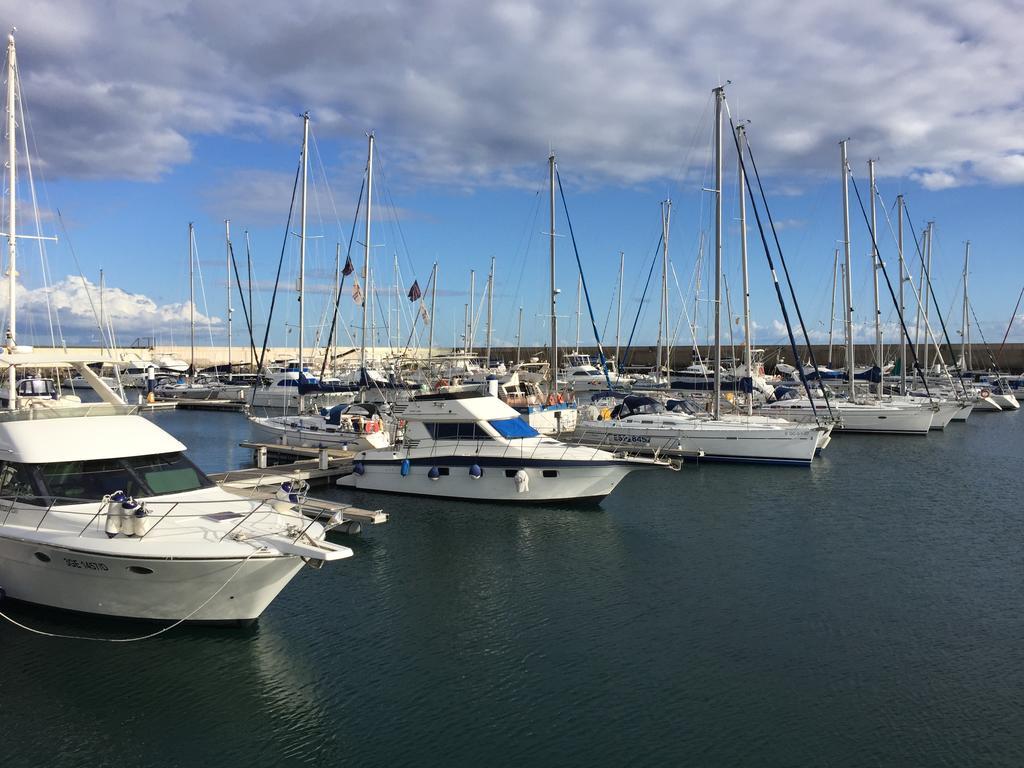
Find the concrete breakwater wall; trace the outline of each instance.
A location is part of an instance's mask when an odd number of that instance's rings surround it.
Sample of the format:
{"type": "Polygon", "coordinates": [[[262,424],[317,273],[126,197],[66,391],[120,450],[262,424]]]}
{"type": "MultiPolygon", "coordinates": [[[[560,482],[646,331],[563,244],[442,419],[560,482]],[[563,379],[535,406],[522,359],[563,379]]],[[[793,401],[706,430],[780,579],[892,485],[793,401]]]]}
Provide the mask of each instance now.
{"type": "MultiPolygon", "coordinates": [[[[98,348],[82,347],[67,349],[70,354],[81,354],[84,359],[147,360],[155,356],[168,355],[189,362],[191,353],[188,346],[161,346],[156,348],[127,349],[117,352],[113,358],[98,348]]],[[[196,368],[201,369],[227,365],[229,358],[238,369],[248,369],[252,355],[251,349],[235,345],[229,353],[228,348],[203,346],[195,349],[196,368]]],[[[1024,343],[1009,343],[1000,351],[997,345],[990,350],[1000,369],[1015,372],[1024,371],[1024,343]]],[[[630,351],[627,363],[633,366],[652,366],[656,359],[656,346],[634,346],[630,351]]],[[[792,365],[792,353],[787,345],[761,345],[769,371],[778,360],[792,365]]],[[[672,350],[671,359],[673,370],[685,367],[696,358],[692,347],[677,347],[672,350]]],[[[296,358],[297,350],[293,347],[271,347],[265,353],[265,361],[283,361],[296,358]]],[[[979,369],[992,367],[989,352],[984,346],[975,345],[972,352],[972,365],[979,369]]],[[[855,345],[855,358],[858,365],[873,362],[874,345],[855,345]]],[[[532,357],[547,359],[546,349],[538,346],[524,346],[519,351],[520,360],[528,360],[532,357]]],[[[517,352],[514,347],[494,347],[491,354],[493,360],[515,361],[517,352]]],[[[359,349],[339,346],[338,357],[344,361],[359,361],[359,349]]],[[[812,349],[819,364],[827,363],[828,345],[814,345],[812,349]]],[[[387,347],[367,351],[367,356],[376,360],[394,355],[387,347]]],[[[836,344],[833,348],[833,364],[841,367],[844,362],[844,349],[836,344]]],[[[723,357],[742,357],[742,347],[723,347],[723,357]]],[[[899,356],[898,346],[885,346],[887,361],[899,356]]],[[[307,350],[305,359],[312,359],[318,364],[324,359],[322,350],[311,356],[307,350]]],[[[410,356],[426,356],[426,349],[409,350],[410,356]]],[[[596,347],[581,347],[579,351],[596,356],[596,347]]],[[[701,346],[700,355],[710,361],[711,350],[701,346]]],[[[805,347],[799,346],[799,351],[804,362],[809,359],[805,347]]],[[[435,348],[434,355],[451,353],[449,348],[435,348]]],[[[606,347],[605,352],[610,359],[614,353],[614,347],[606,347]]],[[[560,357],[572,349],[561,348],[560,357]]],[[[483,350],[474,350],[475,355],[483,356],[483,350]]],[[[954,346],[955,354],[960,355],[959,346],[954,346]]]]}

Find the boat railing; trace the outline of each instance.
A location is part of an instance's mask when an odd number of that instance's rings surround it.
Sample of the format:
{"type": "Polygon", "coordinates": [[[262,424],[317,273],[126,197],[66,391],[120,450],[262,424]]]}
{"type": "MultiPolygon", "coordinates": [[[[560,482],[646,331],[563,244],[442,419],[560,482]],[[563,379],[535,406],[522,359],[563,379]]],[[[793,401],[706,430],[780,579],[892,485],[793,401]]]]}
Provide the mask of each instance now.
{"type": "MultiPolygon", "coordinates": [[[[303,523],[301,527],[291,524],[282,530],[269,533],[261,533],[253,538],[277,534],[287,534],[294,543],[305,536],[311,525],[317,522],[315,518],[308,518],[302,512],[303,498],[293,504],[290,509],[281,509],[281,505],[274,505],[275,500],[288,505],[283,499],[261,499],[257,505],[246,512],[224,511],[219,518],[209,510],[192,514],[179,512],[175,515],[175,510],[192,505],[209,507],[224,505],[224,499],[184,500],[163,501],[142,498],[137,500],[140,504],[144,504],[148,514],[154,520],[141,535],[131,537],[140,540],[146,538],[165,520],[170,517],[180,521],[192,519],[214,522],[235,521],[230,529],[219,536],[218,541],[223,541],[232,535],[255,515],[271,513],[303,523]],[[165,505],[166,509],[162,511],[157,508],[165,505]]],[[[67,497],[51,497],[48,504],[34,527],[35,532],[40,530],[55,507],[66,505],[98,504],[95,511],[62,508],[57,510],[61,515],[73,515],[90,518],[76,535],[82,537],[111,511],[111,504],[118,504],[109,495],[99,500],[85,500],[67,497]]],[[[18,494],[8,498],[0,498],[0,503],[9,502],[0,528],[8,526],[11,514],[18,510],[28,512],[40,508],[28,500],[39,500],[39,496],[35,494],[18,494]]]]}

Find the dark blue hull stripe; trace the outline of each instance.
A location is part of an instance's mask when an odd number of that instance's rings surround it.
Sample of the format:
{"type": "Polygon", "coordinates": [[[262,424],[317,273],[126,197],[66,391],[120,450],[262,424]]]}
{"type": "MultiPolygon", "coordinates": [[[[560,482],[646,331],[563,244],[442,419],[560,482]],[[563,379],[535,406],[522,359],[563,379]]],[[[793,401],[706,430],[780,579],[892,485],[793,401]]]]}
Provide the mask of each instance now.
{"type": "MultiPolygon", "coordinates": [[[[436,456],[432,457],[408,458],[411,466],[471,466],[475,464],[483,468],[538,468],[557,469],[561,467],[594,467],[633,466],[630,462],[619,460],[571,460],[504,457],[457,456],[436,456]]],[[[366,465],[381,466],[400,466],[406,458],[401,456],[391,459],[362,458],[358,455],[353,459],[366,465]]]]}

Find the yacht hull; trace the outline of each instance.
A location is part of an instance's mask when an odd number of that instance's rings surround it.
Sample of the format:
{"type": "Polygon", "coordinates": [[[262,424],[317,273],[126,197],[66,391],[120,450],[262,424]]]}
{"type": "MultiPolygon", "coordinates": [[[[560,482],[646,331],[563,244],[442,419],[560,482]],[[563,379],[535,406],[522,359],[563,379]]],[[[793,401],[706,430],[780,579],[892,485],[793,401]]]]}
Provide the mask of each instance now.
{"type": "Polygon", "coordinates": [[[403,458],[386,459],[356,458],[362,469],[362,475],[354,472],[337,480],[337,485],[365,491],[389,492],[475,501],[520,503],[590,501],[600,500],[612,492],[625,476],[637,467],[625,461],[583,461],[576,463],[507,457],[489,457],[476,455],[456,456],[438,456],[409,459],[408,474],[402,475],[403,458]],[[518,471],[524,471],[528,479],[528,490],[521,492],[514,477],[518,471]],[[482,470],[482,477],[474,478],[469,472],[474,464],[482,470]],[[435,466],[441,474],[437,479],[431,479],[428,474],[435,466]]]}
{"type": "Polygon", "coordinates": [[[731,428],[721,429],[711,422],[690,428],[685,427],[669,429],[645,428],[642,424],[631,425],[626,421],[621,424],[610,422],[584,422],[577,431],[580,442],[610,450],[625,450],[652,455],[696,457],[703,461],[809,466],[819,449],[819,431],[807,429],[773,430],[743,430],[731,428]]]}
{"type": "Polygon", "coordinates": [[[301,558],[287,555],[257,556],[251,558],[175,559],[115,556],[64,548],[40,542],[6,537],[0,539],[0,586],[9,597],[29,603],[66,610],[113,617],[148,620],[177,621],[191,614],[189,621],[218,622],[248,622],[257,619],[303,565],[301,558]]]}
{"type": "MultiPolygon", "coordinates": [[[[833,404],[833,410],[838,413],[839,420],[834,430],[849,433],[865,433],[911,435],[927,435],[931,428],[934,412],[927,408],[903,408],[860,406],[851,408],[833,404]]],[[[760,410],[761,415],[770,415],[798,422],[813,423],[817,418],[808,406],[767,405],[760,410]]],[[[817,406],[819,416],[828,413],[824,403],[817,406]]]]}
{"type": "Polygon", "coordinates": [[[312,429],[305,426],[306,420],[301,417],[284,417],[283,418],[251,418],[249,421],[253,435],[259,441],[285,445],[321,448],[325,447],[359,451],[383,447],[389,442],[385,432],[359,433],[330,426],[312,429]]]}

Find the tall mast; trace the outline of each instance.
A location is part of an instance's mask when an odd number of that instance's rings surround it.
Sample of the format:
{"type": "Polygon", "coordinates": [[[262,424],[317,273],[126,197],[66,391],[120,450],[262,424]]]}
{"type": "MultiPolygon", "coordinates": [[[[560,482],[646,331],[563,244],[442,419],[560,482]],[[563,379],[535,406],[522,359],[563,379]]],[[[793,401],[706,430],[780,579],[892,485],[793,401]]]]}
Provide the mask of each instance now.
{"type": "Polygon", "coordinates": [[[929,340],[929,318],[933,244],[934,232],[934,221],[928,221],[928,233],[924,279],[922,285],[925,296],[923,315],[924,323],[923,365],[926,375],[929,368],[930,347],[929,340]]]}
{"type": "Polygon", "coordinates": [[[579,354],[580,328],[581,309],[582,289],[582,273],[580,273],[578,277],[577,290],[577,304],[575,328],[575,344],[574,353],[579,354]]]}
{"type": "MultiPolygon", "coordinates": [[[[304,112],[303,118],[302,167],[302,177],[300,207],[300,249],[298,291],[299,312],[298,331],[298,367],[300,380],[303,376],[304,316],[304,279],[306,244],[307,193],[309,112],[304,112]]],[[[299,394],[299,411],[303,409],[303,396],[299,394]]]]}
{"type": "Polygon", "coordinates": [[[430,314],[430,319],[428,325],[428,353],[427,357],[428,373],[432,354],[434,331],[434,325],[436,321],[435,306],[437,288],[438,270],[437,262],[435,262],[433,268],[431,301],[430,314]]]}
{"type": "Polygon", "coordinates": [[[467,322],[467,354],[472,354],[473,344],[475,333],[475,327],[474,316],[476,311],[475,298],[475,270],[470,270],[470,282],[468,319],[467,322]]]}
{"type": "Polygon", "coordinates": [[[463,353],[468,355],[469,333],[469,304],[467,301],[464,305],[464,328],[463,337],[464,341],[463,348],[463,353]]]}
{"type": "Polygon", "coordinates": [[[225,247],[226,269],[227,280],[226,284],[227,288],[226,294],[227,302],[226,306],[227,322],[227,352],[228,356],[227,365],[227,372],[229,380],[232,372],[232,316],[233,312],[232,303],[231,255],[230,226],[230,220],[225,219],[225,247]]]}
{"type": "MultiPolygon", "coordinates": [[[[743,294],[744,336],[744,360],[747,376],[753,381],[750,321],[748,261],[747,246],[746,211],[745,203],[746,191],[746,181],[742,157],[745,147],[745,125],[739,125],[736,129],[739,149],[738,176],[738,183],[740,203],[740,228],[743,294]]],[[[753,400],[752,390],[747,399],[747,414],[752,416],[753,400]]],[[[834,302],[834,281],[833,283],[833,304],[834,302]]]]}
{"type": "Polygon", "coordinates": [[[338,319],[340,303],[341,277],[341,272],[340,251],[341,243],[336,241],[336,260],[335,279],[334,283],[335,287],[333,325],[333,330],[332,337],[329,341],[329,345],[331,349],[331,365],[332,373],[335,369],[337,364],[337,351],[338,319]]]}
{"type": "MultiPolygon", "coordinates": [[[[903,194],[898,194],[897,199],[897,216],[898,220],[897,235],[897,243],[899,263],[899,303],[901,316],[905,316],[905,301],[904,296],[905,268],[903,250],[903,209],[904,203],[903,194]]],[[[906,359],[907,345],[906,334],[900,334],[900,393],[905,395],[907,390],[906,371],[906,359]]]]}
{"type": "Polygon", "coordinates": [[[713,418],[720,419],[721,379],[721,329],[720,325],[721,301],[722,249],[722,227],[723,153],[723,115],[724,87],[714,88],[715,101],[715,263],[714,340],[715,338],[713,418]]]}
{"type": "Polygon", "coordinates": [[[969,360],[969,336],[970,332],[969,315],[968,281],[970,248],[970,241],[966,241],[965,246],[963,280],[964,284],[963,305],[962,330],[962,339],[961,352],[962,364],[966,370],[970,370],[971,366],[969,360]]]}
{"type": "MultiPolygon", "coordinates": [[[[881,314],[879,298],[879,281],[878,276],[880,257],[876,247],[877,239],[876,200],[875,160],[871,158],[868,162],[869,178],[870,210],[870,220],[872,244],[872,267],[874,302],[875,324],[875,340],[876,344],[875,357],[875,363],[879,368],[880,376],[883,365],[882,357],[883,353],[881,322],[881,314]]],[[[882,385],[881,380],[874,386],[877,396],[882,394],[882,385]]]]}
{"type": "Polygon", "coordinates": [[[100,308],[99,310],[100,320],[101,345],[105,353],[107,346],[107,342],[106,338],[107,334],[106,328],[105,303],[105,286],[104,271],[101,267],[99,275],[99,298],[100,308]]]}
{"type": "Polygon", "coordinates": [[[842,191],[844,236],[843,237],[844,253],[846,352],[847,377],[850,390],[851,401],[855,400],[855,361],[854,356],[852,290],[851,252],[849,210],[849,192],[848,188],[849,168],[847,157],[847,140],[840,141],[841,153],[842,191]]]}
{"type": "Polygon", "coordinates": [[[188,228],[189,242],[188,246],[189,254],[189,277],[190,299],[189,306],[190,328],[190,377],[195,378],[195,305],[193,268],[194,266],[194,227],[193,222],[189,222],[188,228]]]}
{"type": "Polygon", "coordinates": [[[665,331],[665,342],[664,351],[666,378],[666,384],[670,383],[671,369],[671,350],[672,338],[669,315],[668,266],[668,252],[670,233],[670,227],[672,203],[671,199],[666,199],[665,204],[663,229],[663,297],[662,308],[665,331]]]}
{"type": "Polygon", "coordinates": [[[915,322],[915,331],[914,344],[917,357],[920,358],[922,353],[921,344],[921,323],[923,306],[921,300],[924,291],[925,269],[925,256],[927,249],[927,241],[930,229],[926,226],[922,233],[922,247],[920,251],[919,289],[916,296],[917,302],[915,322]]]}
{"type": "MultiPolygon", "coordinates": [[[[16,139],[15,102],[16,54],[13,30],[8,36],[7,59],[7,92],[6,96],[7,120],[9,191],[8,202],[8,269],[9,311],[8,344],[12,350],[16,343],[16,178],[16,139]]],[[[11,365],[8,376],[8,406],[11,410],[16,407],[16,392],[17,386],[15,369],[11,365]]]]}
{"type": "Polygon", "coordinates": [[[245,230],[246,251],[247,265],[247,282],[249,311],[250,351],[250,367],[254,369],[256,364],[253,340],[251,337],[254,332],[254,315],[253,296],[252,273],[252,264],[249,235],[248,230],[245,230]]]}
{"type": "Polygon", "coordinates": [[[488,296],[488,310],[487,321],[486,344],[486,354],[485,367],[490,367],[492,336],[493,310],[493,285],[495,265],[495,259],[492,255],[489,275],[487,292],[488,296]]]}
{"type": "Polygon", "coordinates": [[[620,334],[622,303],[623,278],[624,270],[624,252],[620,251],[620,258],[619,281],[617,295],[616,341],[615,354],[616,368],[616,372],[619,373],[620,334]]]}
{"type": "Polygon", "coordinates": [[[521,361],[521,344],[522,326],[523,308],[522,305],[519,309],[516,342],[516,364],[519,365],[521,361]]]}
{"type": "Polygon", "coordinates": [[[550,328],[551,332],[550,355],[551,393],[556,392],[558,384],[557,380],[558,372],[557,325],[556,303],[558,291],[555,284],[556,279],[555,258],[555,167],[556,160],[554,152],[549,154],[550,226],[549,236],[550,244],[550,311],[551,319],[550,328]]]}
{"type": "Polygon", "coordinates": [[[832,291],[832,295],[830,307],[830,317],[828,350],[826,366],[830,367],[834,367],[833,356],[833,346],[836,296],[838,272],[839,270],[839,249],[836,247],[834,257],[832,291]]]}
{"type": "Polygon", "coordinates": [[[366,366],[366,349],[368,318],[367,308],[370,297],[371,263],[371,232],[373,157],[374,135],[371,131],[368,135],[367,184],[367,204],[364,241],[364,286],[362,306],[362,320],[360,359],[360,379],[366,366]]]}
{"type": "Polygon", "coordinates": [[[671,204],[669,200],[665,200],[660,203],[661,211],[662,237],[662,260],[661,293],[659,308],[655,379],[659,381],[663,371],[665,358],[664,349],[666,345],[667,325],[666,321],[667,309],[667,259],[668,211],[671,204]]]}

